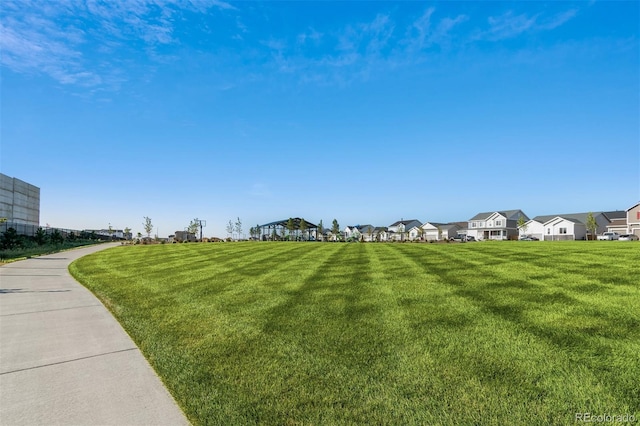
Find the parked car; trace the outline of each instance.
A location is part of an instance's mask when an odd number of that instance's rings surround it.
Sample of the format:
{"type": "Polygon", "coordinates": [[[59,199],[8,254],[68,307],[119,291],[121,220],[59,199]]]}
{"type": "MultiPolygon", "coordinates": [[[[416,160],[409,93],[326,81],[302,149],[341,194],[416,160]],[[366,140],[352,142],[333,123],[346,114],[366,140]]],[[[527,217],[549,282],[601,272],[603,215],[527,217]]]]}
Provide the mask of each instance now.
{"type": "Polygon", "coordinates": [[[467,242],[473,242],[477,241],[475,237],[471,236],[467,236],[466,239],[467,242]]]}
{"type": "Polygon", "coordinates": [[[523,235],[518,239],[521,241],[539,241],[539,238],[536,237],[531,235],[523,235]]]}
{"type": "Polygon", "coordinates": [[[459,234],[455,236],[450,238],[450,241],[465,242],[467,239],[466,235],[460,234],[459,234]]]}
{"type": "Polygon", "coordinates": [[[618,239],[620,240],[618,241],[630,241],[639,240],[639,238],[637,235],[633,234],[623,234],[625,235],[620,235],[618,239]]]}
{"type": "Polygon", "coordinates": [[[601,235],[597,236],[597,240],[618,240],[619,238],[619,234],[615,232],[606,232],[601,235]]]}

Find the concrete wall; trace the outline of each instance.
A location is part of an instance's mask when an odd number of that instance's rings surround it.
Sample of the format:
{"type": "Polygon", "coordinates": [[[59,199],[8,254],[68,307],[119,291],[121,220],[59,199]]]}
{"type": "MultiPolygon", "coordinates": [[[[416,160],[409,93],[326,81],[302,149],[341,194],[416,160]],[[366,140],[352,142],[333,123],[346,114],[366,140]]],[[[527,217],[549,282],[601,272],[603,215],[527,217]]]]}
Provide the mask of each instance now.
{"type": "Polygon", "coordinates": [[[9,222],[39,226],[40,218],[40,188],[16,178],[12,178],[4,174],[0,174],[0,217],[7,218],[9,222]]]}

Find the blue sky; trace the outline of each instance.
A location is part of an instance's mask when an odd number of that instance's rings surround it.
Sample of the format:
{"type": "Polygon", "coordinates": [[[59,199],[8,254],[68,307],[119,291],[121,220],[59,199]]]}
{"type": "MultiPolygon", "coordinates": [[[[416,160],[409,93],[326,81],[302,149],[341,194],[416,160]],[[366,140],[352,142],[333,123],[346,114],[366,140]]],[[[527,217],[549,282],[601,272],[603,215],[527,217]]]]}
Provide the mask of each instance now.
{"type": "Polygon", "coordinates": [[[3,1],[1,13],[1,170],[41,188],[41,224],[75,229],[113,227],[142,231],[143,216],[151,217],[161,237],[185,228],[193,217],[207,220],[205,235],[226,236],[225,223],[240,216],[246,232],[253,225],[296,216],[327,225],[336,217],[341,226],[368,223],[383,227],[401,218],[441,222],[467,220],[478,212],[520,208],[529,215],[624,209],[640,200],[640,78],[638,2],[349,2],[95,1],[3,1]]]}

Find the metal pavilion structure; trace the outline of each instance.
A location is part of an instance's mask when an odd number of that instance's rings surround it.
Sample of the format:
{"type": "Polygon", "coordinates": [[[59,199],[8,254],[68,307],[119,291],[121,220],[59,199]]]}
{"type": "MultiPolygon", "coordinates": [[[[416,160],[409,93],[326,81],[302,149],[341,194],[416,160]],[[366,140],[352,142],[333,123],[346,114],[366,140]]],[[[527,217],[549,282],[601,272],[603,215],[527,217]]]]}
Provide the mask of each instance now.
{"type": "Polygon", "coordinates": [[[302,233],[300,227],[303,218],[299,218],[289,218],[282,220],[276,221],[261,225],[259,225],[260,233],[259,239],[262,241],[278,241],[285,240],[287,236],[291,237],[289,228],[287,226],[290,219],[293,223],[293,230],[294,239],[298,240],[299,239],[310,240],[312,236],[316,240],[318,227],[317,225],[305,220],[306,226],[306,238],[302,233]]]}

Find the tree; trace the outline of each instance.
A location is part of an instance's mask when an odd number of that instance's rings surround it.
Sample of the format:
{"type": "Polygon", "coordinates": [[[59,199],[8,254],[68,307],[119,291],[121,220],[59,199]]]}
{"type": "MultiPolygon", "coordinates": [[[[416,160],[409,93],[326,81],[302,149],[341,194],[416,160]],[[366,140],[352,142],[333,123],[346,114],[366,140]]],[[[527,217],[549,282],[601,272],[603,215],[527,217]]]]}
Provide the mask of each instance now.
{"type": "Polygon", "coordinates": [[[237,220],[235,224],[235,229],[237,233],[239,241],[242,237],[241,238],[242,232],[242,223],[239,217],[237,217],[237,220]]]}
{"type": "Polygon", "coordinates": [[[295,225],[293,219],[291,218],[289,218],[287,222],[286,227],[288,230],[289,239],[290,239],[294,229],[295,229],[295,225]]]}
{"type": "Polygon", "coordinates": [[[518,220],[517,222],[517,226],[522,232],[522,234],[525,234],[527,230],[528,227],[525,220],[524,216],[520,215],[518,220]]]}
{"type": "Polygon", "coordinates": [[[229,221],[226,227],[226,230],[228,234],[229,238],[231,238],[233,237],[234,225],[232,221],[233,220],[229,220],[229,221]]]}
{"type": "Polygon", "coordinates": [[[255,234],[255,238],[258,240],[260,240],[261,234],[261,229],[259,225],[257,224],[254,229],[255,234]]]}
{"type": "Polygon", "coordinates": [[[332,227],[331,231],[337,241],[339,239],[339,235],[340,231],[339,225],[337,219],[334,219],[332,223],[332,227]]]}
{"type": "Polygon", "coordinates": [[[143,226],[148,238],[150,238],[150,235],[153,229],[152,221],[151,218],[147,217],[144,217],[144,219],[143,226]]]}
{"type": "Polygon", "coordinates": [[[16,229],[10,226],[2,235],[0,238],[0,247],[3,249],[10,249],[22,246],[22,242],[20,237],[17,233],[16,229]]]}
{"type": "Polygon", "coordinates": [[[131,228],[127,227],[125,227],[124,230],[124,238],[128,240],[130,239],[129,235],[131,234],[131,228]]]}
{"type": "Polygon", "coordinates": [[[591,233],[593,241],[594,239],[595,241],[596,231],[597,233],[598,224],[592,212],[588,212],[587,219],[586,227],[589,232],[591,233]]]}
{"type": "Polygon", "coordinates": [[[368,226],[367,233],[370,242],[372,241],[372,237],[374,229],[373,226],[368,226]]]}
{"type": "Polygon", "coordinates": [[[47,240],[47,236],[45,231],[43,228],[39,227],[35,234],[34,238],[36,242],[39,246],[41,246],[45,244],[47,240]]]}
{"type": "Polygon", "coordinates": [[[320,239],[324,240],[324,231],[323,222],[321,219],[320,221],[317,228],[317,232],[316,239],[320,239]]]}
{"type": "Polygon", "coordinates": [[[192,219],[194,220],[190,221],[188,228],[187,226],[187,231],[189,234],[193,234],[195,235],[198,233],[199,223],[198,219],[192,219]]]}
{"type": "Polygon", "coordinates": [[[50,237],[51,242],[56,245],[61,244],[64,242],[64,238],[58,229],[54,229],[50,237]]]}
{"type": "Polygon", "coordinates": [[[109,224],[108,229],[107,231],[109,235],[110,239],[113,239],[113,236],[114,230],[110,223],[109,224]]]}
{"type": "Polygon", "coordinates": [[[300,230],[302,234],[303,240],[308,228],[308,226],[303,217],[300,222],[300,230]]]}
{"type": "Polygon", "coordinates": [[[418,226],[418,231],[417,229],[419,240],[423,240],[424,230],[422,227],[423,226],[418,226]]]}

